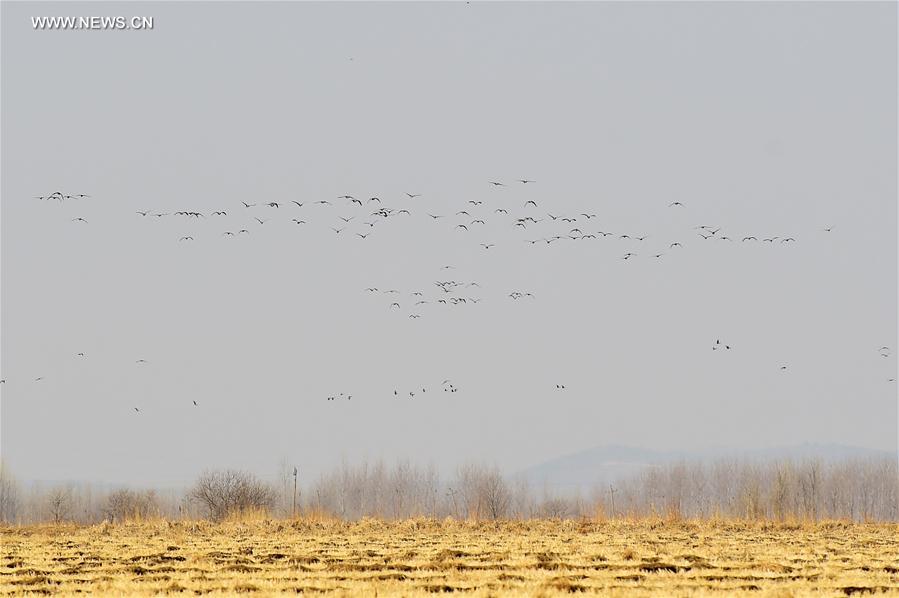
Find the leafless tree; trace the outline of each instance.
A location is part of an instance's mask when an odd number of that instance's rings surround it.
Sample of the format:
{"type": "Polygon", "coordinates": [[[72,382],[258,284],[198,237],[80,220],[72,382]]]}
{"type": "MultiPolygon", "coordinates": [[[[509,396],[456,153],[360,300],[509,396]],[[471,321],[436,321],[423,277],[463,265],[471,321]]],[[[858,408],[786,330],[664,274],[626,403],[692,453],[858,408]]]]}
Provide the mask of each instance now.
{"type": "Polygon", "coordinates": [[[255,509],[269,510],[274,506],[276,499],[276,492],[271,486],[261,481],[251,473],[234,470],[224,470],[222,471],[209,471],[202,474],[197,481],[189,494],[191,498],[199,502],[205,509],[208,516],[215,520],[220,520],[229,515],[255,509]]]}
{"type": "Polygon", "coordinates": [[[121,521],[131,518],[139,518],[144,519],[151,516],[159,514],[159,505],[155,490],[146,490],[141,492],[128,489],[122,489],[111,492],[108,496],[103,511],[105,517],[114,522],[121,521]]]}
{"type": "Polygon", "coordinates": [[[19,491],[18,484],[16,480],[2,461],[0,461],[0,521],[9,523],[16,521],[18,515],[19,505],[19,491]]]}
{"type": "Polygon", "coordinates": [[[52,489],[46,496],[46,506],[49,516],[54,523],[60,523],[68,519],[71,513],[73,503],[72,488],[59,486],[52,489]]]}

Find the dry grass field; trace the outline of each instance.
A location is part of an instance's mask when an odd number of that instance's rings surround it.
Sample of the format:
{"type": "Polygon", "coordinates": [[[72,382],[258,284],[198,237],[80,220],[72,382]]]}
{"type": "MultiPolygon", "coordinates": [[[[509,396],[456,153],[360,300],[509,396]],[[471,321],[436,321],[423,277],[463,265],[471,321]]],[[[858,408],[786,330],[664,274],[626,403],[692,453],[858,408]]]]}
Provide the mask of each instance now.
{"type": "Polygon", "coordinates": [[[858,524],[846,523],[792,524],[721,522],[609,521],[514,521],[497,523],[424,520],[342,522],[301,518],[294,521],[140,522],[117,525],[4,527],[1,531],[0,592],[6,595],[71,595],[87,593],[106,596],[201,595],[329,593],[338,596],[425,596],[435,593],[461,592],[469,596],[554,596],[583,592],[614,596],[843,596],[880,594],[899,595],[899,527],[895,524],[858,524]]]}

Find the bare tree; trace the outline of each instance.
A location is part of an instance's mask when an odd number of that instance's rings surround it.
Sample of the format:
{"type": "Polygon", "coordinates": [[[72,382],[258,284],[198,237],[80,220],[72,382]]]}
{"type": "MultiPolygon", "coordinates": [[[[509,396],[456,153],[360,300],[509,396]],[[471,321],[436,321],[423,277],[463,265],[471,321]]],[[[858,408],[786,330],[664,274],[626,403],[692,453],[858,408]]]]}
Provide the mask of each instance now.
{"type": "Polygon", "coordinates": [[[19,491],[18,484],[16,480],[2,461],[0,461],[0,521],[9,523],[13,522],[17,519],[19,504],[19,491]]]}
{"type": "Polygon", "coordinates": [[[73,501],[71,488],[67,487],[55,487],[46,495],[46,507],[50,517],[57,524],[68,519],[70,515],[73,501]]]}
{"type": "Polygon", "coordinates": [[[159,513],[159,505],[155,491],[151,490],[140,492],[127,489],[120,489],[109,494],[103,512],[106,517],[112,521],[121,521],[131,518],[146,518],[159,513]]]}
{"type": "Polygon", "coordinates": [[[190,497],[200,503],[205,509],[208,516],[215,520],[220,520],[229,515],[255,509],[270,510],[276,502],[276,491],[250,473],[234,470],[204,472],[190,492],[190,497]]]}

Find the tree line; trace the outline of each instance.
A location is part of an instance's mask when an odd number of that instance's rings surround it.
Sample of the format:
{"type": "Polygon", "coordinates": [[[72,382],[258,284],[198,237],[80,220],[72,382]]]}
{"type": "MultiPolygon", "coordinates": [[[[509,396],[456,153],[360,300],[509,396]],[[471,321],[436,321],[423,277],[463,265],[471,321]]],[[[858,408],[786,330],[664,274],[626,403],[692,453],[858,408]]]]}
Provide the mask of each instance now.
{"type": "Polygon", "coordinates": [[[640,473],[609,483],[596,483],[590,491],[564,492],[521,477],[505,477],[497,467],[467,462],[444,480],[434,466],[419,466],[409,462],[344,464],[310,482],[294,487],[292,471],[285,467],[276,482],[265,481],[249,472],[233,470],[206,471],[188,489],[164,491],[127,488],[97,491],[89,485],[24,486],[0,463],[0,521],[11,524],[120,521],[149,518],[218,520],[252,511],[274,517],[317,515],[353,520],[365,517],[392,519],[419,517],[471,519],[510,519],[607,517],[732,518],[762,520],[808,520],[899,521],[899,467],[892,457],[827,461],[813,459],[762,462],[727,458],[709,462],[677,462],[644,468],[640,473]]]}

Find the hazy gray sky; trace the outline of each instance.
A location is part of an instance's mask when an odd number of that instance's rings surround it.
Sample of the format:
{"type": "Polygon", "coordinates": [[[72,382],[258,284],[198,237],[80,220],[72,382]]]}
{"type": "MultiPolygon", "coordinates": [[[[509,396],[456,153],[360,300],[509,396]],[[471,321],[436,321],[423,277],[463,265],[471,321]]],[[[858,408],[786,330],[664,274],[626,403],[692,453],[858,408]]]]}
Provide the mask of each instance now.
{"type": "Polygon", "coordinates": [[[182,483],[206,467],[244,467],[269,475],[283,457],[311,476],[341,461],[404,457],[446,468],[468,459],[492,461],[509,470],[608,442],[666,449],[834,442],[884,449],[896,448],[897,242],[897,56],[895,3],[127,3],[2,3],[2,443],[2,457],[20,478],[182,483]],[[153,31],[35,31],[30,16],[153,16],[153,31]],[[458,294],[478,304],[442,306],[436,280],[478,281],[458,294]],[[346,194],[412,213],[382,218],[337,197],[346,194]],[[613,236],[529,244],[574,229],[613,236]],[[92,197],[63,203],[32,198],[58,190],[92,197]],[[203,211],[205,218],[139,216],[137,212],[203,211]],[[733,241],[700,238],[698,225],[716,226],[733,241]],[[744,236],[795,238],[795,243],[740,241],[744,236]],[[402,291],[397,295],[365,292],[368,286],[402,291]],[[534,298],[510,299],[511,291],[532,292],[534,298]],[[439,391],[448,377],[460,391],[439,391]],[[430,303],[412,308],[419,290],[430,303]],[[241,203],[282,202],[280,209],[241,203]],[[526,215],[542,221],[514,227],[526,215]],[[717,338],[733,349],[712,351],[717,338]],[[342,392],[353,400],[326,401],[342,392]]]}

